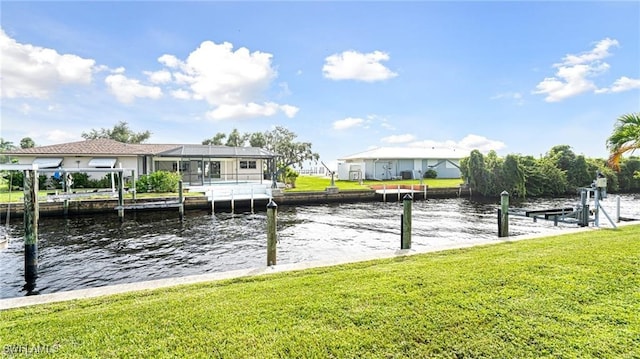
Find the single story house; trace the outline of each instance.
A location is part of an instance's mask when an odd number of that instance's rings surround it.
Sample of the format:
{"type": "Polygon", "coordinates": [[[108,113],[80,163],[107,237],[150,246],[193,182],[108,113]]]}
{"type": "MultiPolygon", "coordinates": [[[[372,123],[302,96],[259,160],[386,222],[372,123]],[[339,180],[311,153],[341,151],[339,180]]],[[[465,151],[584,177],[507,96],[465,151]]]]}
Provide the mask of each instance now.
{"type": "Polygon", "coordinates": [[[340,180],[357,180],[361,179],[374,180],[407,179],[417,179],[422,177],[427,170],[432,169],[436,171],[438,178],[461,178],[460,159],[469,156],[470,152],[461,150],[413,147],[381,147],[362,152],[339,159],[337,175],[340,180]]]}
{"type": "MultiPolygon", "coordinates": [[[[155,171],[162,170],[181,173],[184,183],[190,185],[204,185],[220,181],[264,181],[266,168],[271,168],[272,162],[277,155],[261,148],[184,144],[128,144],[109,139],[90,140],[7,151],[3,153],[20,164],[37,164],[40,172],[53,173],[62,168],[126,168],[135,170],[134,176],[149,174],[155,171]]],[[[100,178],[106,174],[90,172],[90,176],[100,178]]]]}

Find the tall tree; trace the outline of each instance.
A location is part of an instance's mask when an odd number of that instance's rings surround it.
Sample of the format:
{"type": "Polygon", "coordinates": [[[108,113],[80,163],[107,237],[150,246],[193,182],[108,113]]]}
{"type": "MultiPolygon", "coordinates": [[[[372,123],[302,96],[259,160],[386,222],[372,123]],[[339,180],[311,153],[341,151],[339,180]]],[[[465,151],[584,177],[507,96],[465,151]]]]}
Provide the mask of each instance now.
{"type": "Polygon", "coordinates": [[[483,154],[477,150],[472,150],[470,156],[461,160],[461,168],[463,176],[471,188],[486,196],[486,182],[487,172],[485,166],[483,154]]]}
{"type": "Polygon", "coordinates": [[[9,141],[5,141],[5,139],[0,137],[0,152],[5,152],[3,151],[11,150],[15,149],[13,142],[9,141]]]}
{"type": "Polygon", "coordinates": [[[1,154],[5,152],[5,151],[9,151],[15,149],[13,142],[9,141],[5,141],[4,138],[0,138],[0,163],[6,163],[9,161],[9,157],[1,154]]]}
{"type": "Polygon", "coordinates": [[[21,139],[20,143],[20,147],[23,149],[28,148],[32,148],[36,146],[36,145],[33,139],[29,137],[25,137],[21,139]]]}
{"type": "Polygon", "coordinates": [[[503,179],[504,190],[506,190],[513,196],[522,198],[526,197],[527,192],[526,187],[526,182],[524,169],[519,160],[519,156],[510,154],[506,156],[503,165],[503,179]]]}
{"type": "Polygon", "coordinates": [[[151,131],[134,132],[129,128],[127,122],[121,121],[111,129],[103,128],[99,130],[93,129],[87,133],[83,132],[81,136],[86,139],[91,139],[106,138],[125,143],[131,143],[136,144],[144,142],[151,136],[151,131]]]}
{"type": "Polygon", "coordinates": [[[266,144],[266,139],[264,134],[260,132],[255,132],[250,135],[249,139],[249,143],[251,147],[265,148],[266,144]]]}
{"type": "Polygon", "coordinates": [[[311,160],[316,162],[319,158],[319,154],[312,151],[312,144],[309,142],[295,142],[297,136],[295,133],[281,126],[277,126],[271,131],[264,132],[265,144],[264,148],[279,155],[277,162],[277,170],[280,172],[289,166],[295,166],[302,167],[304,161],[311,160]]]}
{"type": "Polygon", "coordinates": [[[551,160],[553,164],[560,169],[568,172],[576,158],[575,154],[569,145],[555,145],[547,152],[546,157],[551,160]]]}
{"type": "Polygon", "coordinates": [[[212,145],[221,146],[223,145],[223,141],[226,137],[226,134],[221,132],[217,132],[215,136],[209,139],[203,140],[202,143],[204,145],[212,145]]]}
{"type": "Polygon", "coordinates": [[[237,147],[244,147],[249,137],[249,134],[241,134],[238,130],[234,128],[227,138],[227,142],[225,144],[226,146],[237,147]]]}
{"type": "Polygon", "coordinates": [[[627,152],[632,152],[636,149],[640,148],[640,112],[636,113],[631,113],[620,116],[617,120],[612,134],[607,140],[607,147],[610,151],[610,155],[608,161],[608,165],[617,171],[620,171],[620,160],[623,154],[627,152]]]}

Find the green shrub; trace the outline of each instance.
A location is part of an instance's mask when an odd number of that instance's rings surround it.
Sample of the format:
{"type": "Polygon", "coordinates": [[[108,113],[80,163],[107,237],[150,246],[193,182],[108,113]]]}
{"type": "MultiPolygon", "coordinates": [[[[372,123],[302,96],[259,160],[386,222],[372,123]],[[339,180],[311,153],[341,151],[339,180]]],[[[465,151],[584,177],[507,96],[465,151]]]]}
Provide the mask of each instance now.
{"type": "Polygon", "coordinates": [[[284,176],[285,178],[285,184],[287,183],[291,184],[291,188],[295,188],[295,184],[297,179],[299,175],[299,173],[291,168],[292,167],[286,167],[284,176]]]}
{"type": "Polygon", "coordinates": [[[72,187],[75,188],[91,188],[89,176],[87,173],[73,173],[71,174],[72,180],[72,187]]]}
{"type": "Polygon", "coordinates": [[[428,179],[433,179],[437,178],[437,171],[433,169],[429,169],[424,172],[423,178],[428,179]]]}
{"type": "Polygon", "coordinates": [[[136,184],[137,191],[141,193],[150,192],[177,192],[178,188],[178,184],[181,179],[181,175],[177,172],[157,171],[148,175],[141,175],[136,184]]]}

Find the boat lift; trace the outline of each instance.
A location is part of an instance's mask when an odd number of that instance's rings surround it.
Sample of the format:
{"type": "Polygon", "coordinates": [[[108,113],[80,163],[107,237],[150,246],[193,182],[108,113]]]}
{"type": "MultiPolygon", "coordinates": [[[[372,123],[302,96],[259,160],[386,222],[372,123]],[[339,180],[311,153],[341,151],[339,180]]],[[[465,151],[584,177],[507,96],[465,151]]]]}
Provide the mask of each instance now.
{"type": "Polygon", "coordinates": [[[607,180],[602,173],[598,172],[596,178],[593,182],[590,187],[577,188],[580,195],[580,202],[575,207],[567,207],[537,210],[509,210],[509,215],[520,216],[532,218],[535,223],[538,219],[549,220],[553,220],[556,227],[559,222],[572,224],[576,224],[581,227],[587,227],[592,222],[596,227],[600,227],[600,213],[604,214],[607,219],[613,228],[617,230],[617,227],[612,219],[601,205],[600,200],[606,198],[607,194],[606,190],[607,184],[607,180]],[[594,201],[594,205],[591,209],[589,203],[592,197],[594,201]]]}

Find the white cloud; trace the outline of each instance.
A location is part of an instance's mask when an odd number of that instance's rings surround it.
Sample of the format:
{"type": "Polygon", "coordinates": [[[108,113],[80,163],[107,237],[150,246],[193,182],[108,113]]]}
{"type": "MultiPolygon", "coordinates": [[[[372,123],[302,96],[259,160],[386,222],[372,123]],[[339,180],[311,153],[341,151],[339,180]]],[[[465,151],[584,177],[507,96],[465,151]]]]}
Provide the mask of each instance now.
{"type": "Polygon", "coordinates": [[[506,146],[503,142],[495,140],[491,140],[483,136],[473,134],[469,134],[463,138],[459,143],[458,141],[458,146],[461,148],[470,150],[477,149],[482,152],[487,152],[491,150],[500,150],[506,147],[506,146]]]}
{"type": "Polygon", "coordinates": [[[0,50],[2,65],[1,69],[2,85],[0,89],[0,98],[46,98],[61,85],[68,84],[75,84],[86,85],[92,82],[92,73],[95,63],[93,59],[87,59],[71,54],[60,54],[54,50],[27,44],[22,44],[11,38],[0,28],[0,50]]]}
{"type": "Polygon", "coordinates": [[[572,65],[587,64],[595,62],[610,56],[609,48],[613,46],[619,46],[618,40],[606,38],[598,42],[595,46],[593,50],[584,53],[580,55],[567,54],[563,59],[564,61],[563,63],[567,65],[572,65]]]}
{"type": "Polygon", "coordinates": [[[622,92],[626,91],[640,88],[640,79],[633,79],[623,76],[615,81],[610,88],[606,88],[598,89],[595,93],[613,93],[622,92]]]}
{"type": "Polygon", "coordinates": [[[344,130],[356,127],[358,127],[362,126],[365,122],[365,120],[360,118],[355,118],[349,117],[344,119],[335,121],[333,123],[333,129],[336,130],[344,130]]]}
{"type": "Polygon", "coordinates": [[[176,90],[171,92],[171,96],[177,99],[186,100],[187,100],[191,99],[191,95],[188,91],[180,89],[176,90]]]}
{"type": "Polygon", "coordinates": [[[162,96],[162,91],[160,87],[143,85],[137,80],[128,78],[121,74],[113,74],[115,75],[110,75],[105,78],[105,82],[109,89],[120,102],[125,103],[131,103],[137,98],[146,98],[157,99],[162,96]]]}
{"type": "Polygon", "coordinates": [[[606,38],[598,42],[592,50],[578,55],[569,54],[564,57],[562,62],[553,65],[557,70],[555,76],[546,78],[537,85],[534,94],[546,94],[545,101],[550,102],[557,102],[587,92],[601,93],[612,92],[618,92],[639,88],[635,80],[624,77],[618,79],[610,89],[599,89],[591,79],[600,75],[609,70],[610,65],[602,60],[611,55],[608,49],[619,45],[618,40],[606,38]]]}
{"type": "MultiPolygon", "coordinates": [[[[269,101],[263,102],[263,95],[277,75],[271,64],[272,54],[258,51],[250,52],[247,48],[241,47],[234,51],[233,44],[226,42],[219,44],[209,41],[205,41],[184,60],[179,59],[173,55],[165,54],[158,58],[158,62],[171,69],[172,84],[180,87],[170,92],[174,98],[185,99],[204,100],[214,108],[207,113],[207,117],[214,120],[233,119],[272,116],[281,113],[288,117],[294,117],[299,110],[297,107],[285,104],[279,104],[269,101]]],[[[281,92],[279,96],[288,96],[290,92],[286,83],[280,83],[281,92]]],[[[165,80],[168,75],[163,75],[165,80]]]]}
{"type": "Polygon", "coordinates": [[[473,134],[469,134],[459,141],[450,140],[444,141],[427,140],[410,143],[409,146],[414,147],[427,147],[438,148],[459,149],[465,151],[470,151],[476,149],[482,152],[488,152],[491,150],[499,151],[507,146],[501,141],[487,139],[486,137],[473,134]]]}
{"type": "Polygon", "coordinates": [[[267,89],[272,79],[276,77],[276,73],[271,67],[271,54],[256,51],[252,53],[247,49],[243,47],[233,51],[233,45],[227,42],[219,44],[209,41],[205,41],[188,56],[187,60],[181,63],[181,75],[178,81],[188,84],[191,91],[196,95],[204,99],[213,106],[247,104],[256,100],[263,91],[267,89]]]}
{"type": "Polygon", "coordinates": [[[410,134],[405,134],[401,135],[393,135],[385,137],[381,139],[381,142],[392,144],[408,143],[412,141],[415,141],[416,137],[414,135],[410,134]]]}
{"type": "Polygon", "coordinates": [[[158,62],[170,68],[177,68],[183,64],[183,63],[174,56],[172,55],[167,54],[163,55],[158,58],[158,62]]]}
{"type": "Polygon", "coordinates": [[[148,76],[150,82],[156,84],[163,84],[171,82],[172,78],[170,71],[162,70],[160,71],[154,71],[156,72],[147,71],[143,72],[148,76]]]}
{"type": "Polygon", "coordinates": [[[265,117],[272,116],[282,111],[286,116],[291,118],[298,112],[298,108],[288,105],[280,105],[276,103],[270,102],[259,104],[251,102],[246,104],[224,104],[207,113],[208,117],[214,120],[239,119],[258,117],[265,117]]]}
{"type": "Polygon", "coordinates": [[[299,108],[294,106],[288,105],[281,105],[280,108],[283,113],[289,118],[293,118],[298,113],[299,109],[299,108]]]}
{"type": "Polygon", "coordinates": [[[323,75],[327,78],[335,80],[356,80],[370,82],[385,80],[398,76],[396,74],[380,63],[383,61],[388,61],[390,57],[387,53],[379,51],[375,51],[371,53],[359,53],[355,51],[345,51],[342,53],[329,56],[325,59],[325,63],[323,67],[323,75]]]}

